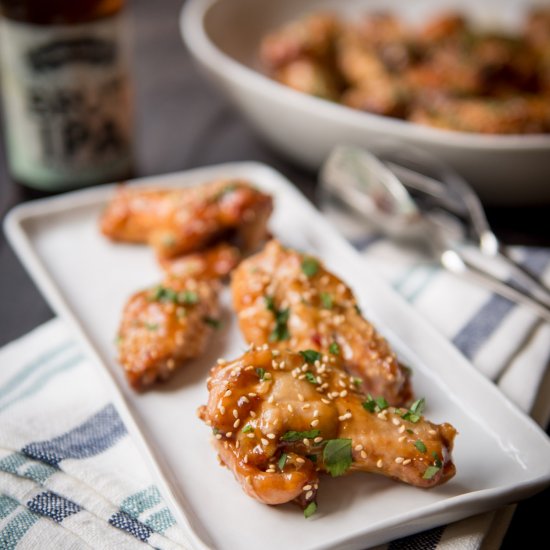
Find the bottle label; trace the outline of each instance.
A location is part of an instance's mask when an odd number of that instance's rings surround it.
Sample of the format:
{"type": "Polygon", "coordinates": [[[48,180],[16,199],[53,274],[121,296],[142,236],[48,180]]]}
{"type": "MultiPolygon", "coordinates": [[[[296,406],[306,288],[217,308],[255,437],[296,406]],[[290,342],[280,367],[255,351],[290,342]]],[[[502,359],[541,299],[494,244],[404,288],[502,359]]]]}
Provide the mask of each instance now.
{"type": "Polygon", "coordinates": [[[121,14],[90,23],[73,25],[40,26],[3,19],[0,24],[0,55],[8,157],[14,177],[37,188],[69,188],[99,181],[113,180],[128,173],[132,163],[132,103],[124,27],[121,14]]]}

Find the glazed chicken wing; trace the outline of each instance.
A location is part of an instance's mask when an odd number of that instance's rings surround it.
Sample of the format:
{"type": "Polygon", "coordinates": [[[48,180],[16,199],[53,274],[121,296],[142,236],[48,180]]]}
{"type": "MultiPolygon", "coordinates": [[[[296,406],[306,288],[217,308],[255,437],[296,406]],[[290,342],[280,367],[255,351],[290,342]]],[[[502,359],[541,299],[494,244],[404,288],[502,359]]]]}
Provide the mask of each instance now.
{"type": "Polygon", "coordinates": [[[219,313],[217,281],[200,281],[190,278],[183,279],[174,277],[165,279],[163,284],[138,292],[131,297],[126,304],[118,334],[118,358],[125,371],[129,383],[136,389],[141,390],[158,380],[165,380],[188,360],[201,354],[213,329],[217,323],[219,313]]]}
{"type": "Polygon", "coordinates": [[[276,241],[270,241],[263,251],[245,261],[234,271],[232,279],[233,304],[238,316],[240,328],[246,340],[255,345],[267,343],[281,350],[313,349],[338,356],[350,375],[361,378],[361,389],[374,395],[382,396],[393,405],[403,405],[410,401],[412,394],[408,370],[401,365],[385,340],[361,314],[351,290],[338,277],[326,270],[318,260],[283,247],[276,241]]]}
{"type": "Polygon", "coordinates": [[[226,243],[221,243],[202,251],[176,257],[177,258],[161,258],[160,263],[166,274],[172,276],[185,278],[190,277],[202,280],[223,279],[237,266],[241,258],[241,254],[238,248],[226,243]]]}
{"type": "Polygon", "coordinates": [[[451,458],[455,429],[449,424],[436,425],[424,419],[421,414],[388,406],[383,399],[366,398],[359,390],[354,379],[341,368],[339,358],[310,350],[299,352],[282,352],[265,346],[251,348],[243,356],[231,362],[219,360],[208,379],[209,403],[199,409],[199,417],[213,428],[215,446],[223,463],[232,471],[248,495],[266,504],[279,504],[294,500],[304,508],[315,502],[320,473],[327,472],[334,476],[353,471],[378,473],[415,486],[428,488],[444,483],[454,475],[455,468],[451,458]]]}
{"type": "Polygon", "coordinates": [[[202,250],[220,242],[234,240],[239,247],[246,251],[256,248],[266,235],[266,222],[272,210],[272,197],[255,189],[243,180],[218,180],[198,187],[174,189],[137,189],[121,186],[116,195],[107,207],[101,219],[101,230],[108,237],[117,241],[151,244],[160,258],[170,258],[202,250]]]}

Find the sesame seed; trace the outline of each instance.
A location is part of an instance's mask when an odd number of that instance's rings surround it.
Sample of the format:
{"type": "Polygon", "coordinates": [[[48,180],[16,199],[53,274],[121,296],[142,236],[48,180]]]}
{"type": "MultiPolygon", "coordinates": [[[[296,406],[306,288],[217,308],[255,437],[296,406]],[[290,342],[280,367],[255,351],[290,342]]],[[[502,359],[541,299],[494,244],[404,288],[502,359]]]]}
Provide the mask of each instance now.
{"type": "Polygon", "coordinates": [[[403,463],[404,459],[403,457],[396,457],[395,459],[395,463],[399,464],[403,463]]]}
{"type": "Polygon", "coordinates": [[[407,464],[411,463],[411,459],[406,459],[403,461],[403,465],[409,465],[407,464]]]}
{"type": "Polygon", "coordinates": [[[406,436],[401,436],[398,438],[398,442],[400,443],[403,442],[406,438],[406,436]]]}
{"type": "Polygon", "coordinates": [[[306,446],[310,446],[311,442],[310,444],[310,441],[306,438],[303,439],[303,444],[306,446]]]}
{"type": "Polygon", "coordinates": [[[272,404],[274,400],[274,396],[272,395],[268,398],[267,402],[270,404],[272,404]]]}
{"type": "Polygon", "coordinates": [[[302,406],[303,410],[306,410],[310,408],[311,407],[310,403],[306,403],[302,406]]]}
{"type": "Polygon", "coordinates": [[[319,442],[323,441],[323,437],[319,436],[314,438],[314,443],[321,443],[319,442]]]}
{"type": "Polygon", "coordinates": [[[313,492],[311,490],[307,492],[305,496],[306,500],[308,500],[313,496],[313,492]]]}
{"type": "Polygon", "coordinates": [[[225,407],[222,405],[218,407],[220,411],[221,414],[224,415],[226,411],[225,407]]]}
{"type": "Polygon", "coordinates": [[[325,404],[330,404],[330,400],[329,400],[325,398],[321,398],[321,401],[325,404]]]}
{"type": "Polygon", "coordinates": [[[238,427],[240,424],[240,419],[236,419],[233,425],[234,428],[238,428],[238,427]]]}
{"type": "Polygon", "coordinates": [[[220,359],[217,359],[217,364],[220,365],[224,365],[226,362],[226,360],[222,358],[218,358],[220,359]]]}
{"type": "Polygon", "coordinates": [[[241,398],[240,398],[243,402],[248,403],[249,403],[249,399],[245,396],[241,396],[241,398]]]}
{"type": "Polygon", "coordinates": [[[378,468],[382,468],[383,464],[383,463],[382,459],[379,459],[376,464],[376,465],[378,468]]]}
{"type": "Polygon", "coordinates": [[[392,423],[396,426],[402,425],[401,424],[401,422],[396,418],[392,418],[392,423]]]}
{"type": "Polygon", "coordinates": [[[293,408],[291,404],[289,404],[288,403],[287,408],[290,413],[293,413],[294,412],[293,408]]]}
{"type": "Polygon", "coordinates": [[[299,464],[303,464],[305,463],[305,459],[304,459],[300,457],[296,458],[295,461],[299,464]]]}
{"type": "Polygon", "coordinates": [[[248,395],[249,397],[253,397],[252,398],[257,396],[257,393],[253,392],[249,392],[248,395]]]}
{"type": "Polygon", "coordinates": [[[267,438],[272,440],[276,438],[276,435],[274,433],[270,433],[266,436],[267,438]]]}
{"type": "Polygon", "coordinates": [[[232,395],[232,391],[229,389],[224,393],[224,397],[230,397],[232,395]]]}
{"type": "Polygon", "coordinates": [[[302,403],[304,400],[304,396],[300,393],[298,393],[298,398],[302,403]]]}
{"type": "Polygon", "coordinates": [[[427,431],[429,432],[428,433],[432,435],[436,435],[437,431],[436,433],[436,430],[431,429],[427,431]]]}
{"type": "Polygon", "coordinates": [[[225,434],[227,438],[230,438],[233,434],[230,430],[229,432],[225,432],[227,433],[225,434]]]}
{"type": "Polygon", "coordinates": [[[351,418],[352,416],[353,415],[349,412],[346,412],[346,413],[338,417],[339,422],[340,421],[344,421],[351,418]]]}
{"type": "Polygon", "coordinates": [[[315,427],[319,425],[319,419],[315,419],[311,421],[310,425],[313,427],[315,427]]]}
{"type": "Polygon", "coordinates": [[[347,384],[346,383],[344,380],[340,379],[338,382],[338,383],[341,387],[345,388],[347,384]]]}
{"type": "Polygon", "coordinates": [[[405,425],[402,424],[398,430],[399,433],[403,433],[405,430],[405,425]]]}
{"type": "Polygon", "coordinates": [[[360,453],[360,456],[364,459],[368,458],[367,457],[367,454],[363,449],[360,453]]]}
{"type": "Polygon", "coordinates": [[[360,451],[364,449],[362,448],[364,448],[362,444],[359,444],[355,446],[354,449],[359,452],[360,451]]]}
{"type": "Polygon", "coordinates": [[[281,369],[281,370],[285,368],[286,364],[284,360],[279,363],[279,369],[281,369]]]}
{"type": "Polygon", "coordinates": [[[305,485],[302,489],[304,491],[310,491],[312,488],[312,486],[308,484],[309,485],[305,485]]]}
{"type": "Polygon", "coordinates": [[[278,350],[272,350],[272,355],[274,356],[278,356],[280,355],[280,351],[278,350]]]}
{"type": "MultiPolygon", "coordinates": [[[[248,455],[245,455],[243,461],[246,463],[248,463],[248,455]]],[[[248,478],[251,476],[247,476],[247,480],[248,482],[249,480],[248,478]]]]}
{"type": "Polygon", "coordinates": [[[347,396],[348,394],[347,390],[342,390],[339,395],[343,398],[347,396]]]}
{"type": "Polygon", "coordinates": [[[233,409],[232,413],[235,418],[238,418],[239,415],[237,409],[233,409]]]}
{"type": "Polygon", "coordinates": [[[269,349],[269,348],[268,344],[263,344],[265,345],[261,346],[261,350],[266,351],[269,349]]]}
{"type": "Polygon", "coordinates": [[[250,410],[250,413],[249,413],[251,417],[256,417],[256,412],[252,410],[250,410]]]}
{"type": "Polygon", "coordinates": [[[304,380],[306,377],[306,375],[304,374],[302,374],[298,376],[299,381],[300,380],[304,380]]]}
{"type": "Polygon", "coordinates": [[[216,439],[220,440],[222,437],[222,435],[218,433],[215,437],[216,437],[216,439]]]}
{"type": "Polygon", "coordinates": [[[269,442],[267,439],[263,438],[261,438],[261,441],[262,445],[266,446],[270,443],[269,442]]]}
{"type": "Polygon", "coordinates": [[[252,433],[248,433],[247,436],[247,437],[251,439],[255,437],[256,436],[252,433]]]}

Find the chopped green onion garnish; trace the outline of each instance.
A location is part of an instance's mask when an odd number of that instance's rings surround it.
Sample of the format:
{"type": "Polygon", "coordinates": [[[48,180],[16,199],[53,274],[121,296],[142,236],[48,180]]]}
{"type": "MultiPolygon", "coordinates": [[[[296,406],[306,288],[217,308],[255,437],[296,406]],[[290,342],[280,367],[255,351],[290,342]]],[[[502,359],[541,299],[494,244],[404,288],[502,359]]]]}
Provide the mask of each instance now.
{"type": "Polygon", "coordinates": [[[333,355],[339,355],[340,353],[340,347],[338,343],[336,342],[334,342],[330,344],[329,349],[329,353],[333,355]]]}
{"type": "Polygon", "coordinates": [[[203,317],[203,322],[208,325],[215,329],[217,329],[221,328],[222,322],[218,319],[216,319],[208,316],[204,316],[206,317],[203,317]]]}
{"type": "Polygon", "coordinates": [[[242,429],[241,431],[244,433],[249,433],[253,431],[253,427],[249,424],[246,424],[242,429]]]}
{"type": "Polygon", "coordinates": [[[388,408],[389,404],[386,399],[382,396],[380,396],[375,399],[376,404],[380,410],[381,411],[387,408],[388,408]]]}
{"type": "Polygon", "coordinates": [[[287,454],[285,453],[283,453],[280,457],[278,461],[278,467],[281,471],[284,469],[287,459],[287,454]]]}
{"type": "Polygon", "coordinates": [[[318,382],[313,373],[312,373],[308,371],[308,372],[305,373],[305,377],[307,381],[313,384],[318,384],[318,382]]]}
{"type": "Polygon", "coordinates": [[[303,258],[301,266],[302,272],[308,277],[312,277],[317,273],[319,269],[319,265],[318,261],[314,258],[303,258]]]}
{"type": "Polygon", "coordinates": [[[263,381],[265,377],[266,372],[264,368],[259,367],[255,369],[255,371],[260,380],[263,381]]]}
{"type": "Polygon", "coordinates": [[[425,471],[422,477],[425,479],[429,480],[433,478],[440,470],[440,467],[434,466],[428,466],[428,467],[425,471]]]}

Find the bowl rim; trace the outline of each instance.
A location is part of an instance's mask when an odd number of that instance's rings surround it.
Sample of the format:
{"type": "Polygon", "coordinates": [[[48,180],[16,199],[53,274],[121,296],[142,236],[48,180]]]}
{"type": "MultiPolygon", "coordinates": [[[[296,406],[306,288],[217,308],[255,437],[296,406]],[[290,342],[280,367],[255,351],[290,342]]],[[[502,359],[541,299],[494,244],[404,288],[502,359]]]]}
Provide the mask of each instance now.
{"type": "Polygon", "coordinates": [[[206,30],[204,23],[209,11],[222,2],[231,0],[187,0],[180,11],[179,26],[183,41],[193,56],[215,74],[223,78],[240,83],[275,102],[289,104],[298,109],[340,124],[348,125],[367,131],[381,132],[387,137],[396,137],[402,139],[412,139],[441,147],[510,151],[515,150],[550,150],[550,134],[538,134],[488,135],[441,129],[408,121],[361,111],[299,92],[275,81],[235,59],[214,44],[206,30]]]}

